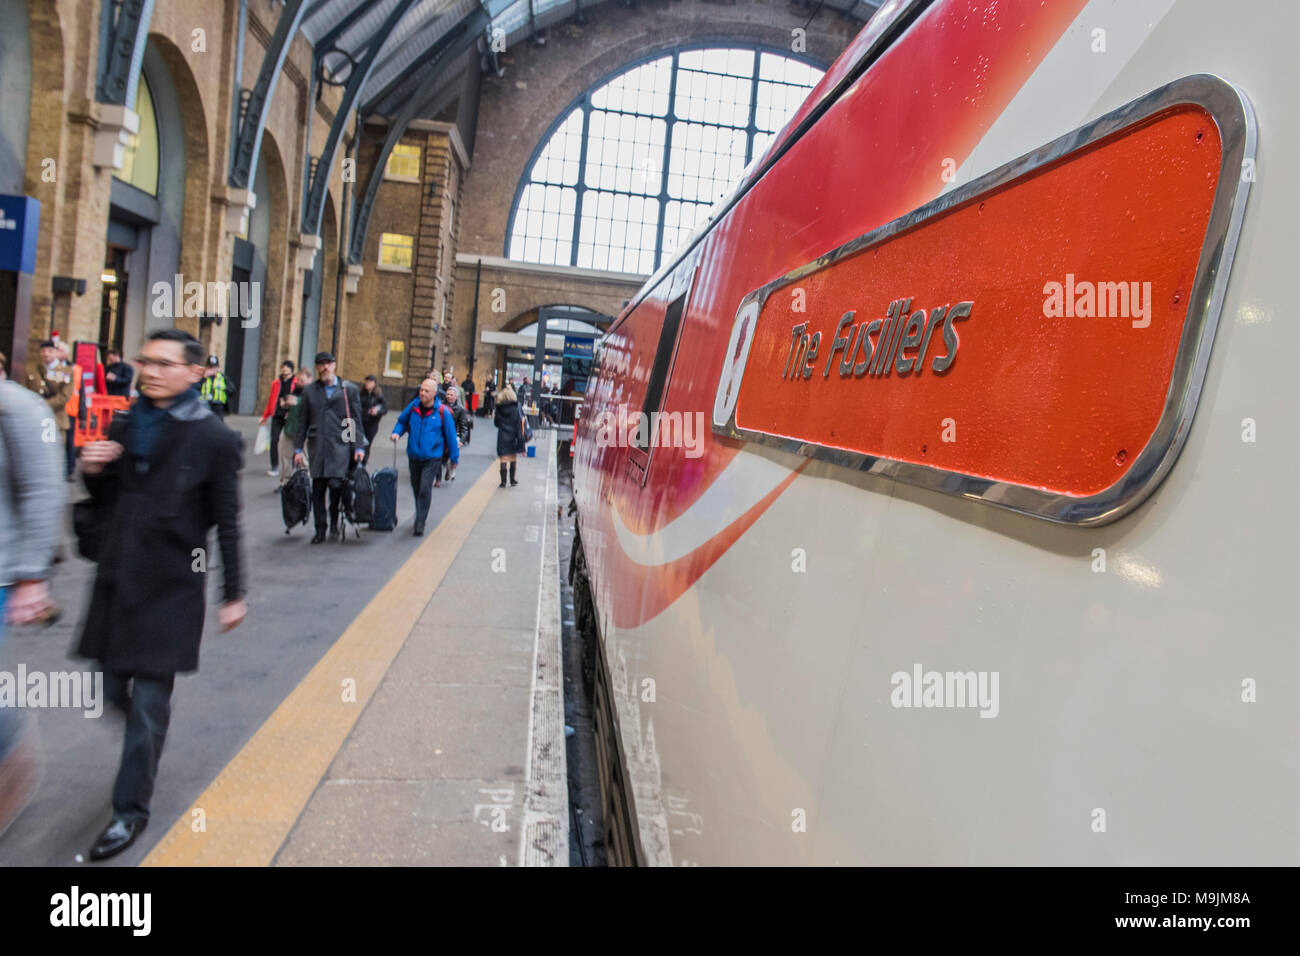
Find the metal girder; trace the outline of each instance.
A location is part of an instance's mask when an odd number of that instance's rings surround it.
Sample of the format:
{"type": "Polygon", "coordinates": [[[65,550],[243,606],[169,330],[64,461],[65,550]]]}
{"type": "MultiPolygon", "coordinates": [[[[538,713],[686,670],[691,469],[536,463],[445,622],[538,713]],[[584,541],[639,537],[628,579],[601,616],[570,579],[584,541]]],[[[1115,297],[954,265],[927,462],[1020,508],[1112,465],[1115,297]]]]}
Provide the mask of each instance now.
{"type": "Polygon", "coordinates": [[[333,27],[317,40],[313,48],[319,55],[328,52],[338,38],[359,19],[371,10],[381,0],[362,0],[333,27]]]}
{"type": "Polygon", "coordinates": [[[320,157],[312,176],[307,199],[302,211],[301,224],[302,232],[310,235],[319,234],[323,211],[326,185],[337,148],[346,126],[351,120],[359,97],[385,41],[417,0],[400,0],[380,27],[369,39],[367,52],[350,74],[320,157]]]}
{"type": "Polygon", "coordinates": [[[291,43],[303,19],[307,0],[289,0],[281,13],[274,36],[263,60],[255,86],[249,93],[247,104],[241,115],[233,160],[228,180],[231,186],[240,189],[248,189],[259,156],[262,137],[265,128],[266,108],[273,94],[291,43]]]}
{"type": "MultiPolygon", "coordinates": [[[[492,19],[509,6],[513,0],[474,0],[474,3],[464,3],[464,13],[457,14],[455,7],[449,8],[435,20],[430,22],[407,38],[400,48],[393,50],[393,56],[400,56],[404,50],[425,43],[424,33],[450,17],[472,17],[475,9],[492,19]]],[[[398,94],[411,78],[428,69],[429,60],[424,57],[419,57],[383,86],[381,90],[369,97],[361,109],[361,116],[371,116],[375,113],[389,114],[383,108],[389,99],[398,94]]],[[[451,31],[444,31],[430,48],[434,53],[441,36],[445,36],[451,31]]],[[[422,83],[414,83],[413,90],[419,89],[422,83]]]]}
{"type": "Polygon", "coordinates": [[[372,96],[362,107],[360,112],[363,117],[373,115],[384,102],[397,91],[413,76],[430,68],[431,62],[428,56],[436,57],[447,39],[458,31],[454,27],[437,39],[428,49],[425,56],[415,60],[381,90],[372,96]]]}
{"type": "Polygon", "coordinates": [[[390,122],[385,140],[372,168],[363,192],[358,195],[354,209],[348,245],[348,261],[352,264],[360,264],[370,217],[388,157],[410,124],[439,92],[439,82],[448,67],[475,45],[479,35],[490,25],[491,16],[481,7],[443,35],[449,41],[434,55],[432,69],[398,115],[390,122]]]}
{"type": "Polygon", "coordinates": [[[108,17],[115,6],[118,12],[108,31],[108,43],[97,84],[96,95],[100,102],[134,108],[139,75],[155,0],[105,0],[101,16],[108,17]]]}

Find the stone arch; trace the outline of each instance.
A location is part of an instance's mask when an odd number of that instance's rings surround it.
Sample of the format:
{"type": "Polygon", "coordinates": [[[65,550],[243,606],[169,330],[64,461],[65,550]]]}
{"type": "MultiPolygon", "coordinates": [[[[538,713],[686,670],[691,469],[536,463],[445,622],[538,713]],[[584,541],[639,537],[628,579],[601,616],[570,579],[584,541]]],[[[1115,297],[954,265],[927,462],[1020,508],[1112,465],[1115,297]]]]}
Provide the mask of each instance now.
{"type": "Polygon", "coordinates": [[[568,300],[561,302],[540,302],[517,314],[500,327],[500,331],[507,332],[516,332],[536,322],[542,308],[555,307],[573,307],[585,309],[601,314],[605,314],[598,305],[568,300]]]}
{"type": "Polygon", "coordinates": [[[494,150],[477,150],[466,178],[461,208],[465,227],[458,252],[499,256],[507,249],[507,226],[513,203],[500,201],[500,183],[516,184],[523,178],[535,147],[570,104],[603,79],[647,57],[665,54],[678,47],[706,45],[755,45],[785,51],[823,66],[840,54],[862,25],[847,18],[818,17],[809,22],[807,9],[773,6],[758,0],[740,0],[735,4],[645,4],[593,19],[589,25],[571,35],[552,30],[544,49],[518,43],[510,49],[505,78],[485,77],[479,100],[479,137],[495,136],[494,150]],[[791,29],[807,27],[806,44],[792,50],[791,29]]]}
{"type": "MultiPolygon", "coordinates": [[[[180,107],[185,164],[185,179],[180,227],[180,272],[189,281],[220,280],[228,277],[206,275],[210,207],[211,161],[207,118],[199,88],[184,54],[166,35],[150,32],[147,42],[157,53],[165,65],[180,107]]],[[[176,317],[175,325],[198,335],[197,319],[176,317]]]]}

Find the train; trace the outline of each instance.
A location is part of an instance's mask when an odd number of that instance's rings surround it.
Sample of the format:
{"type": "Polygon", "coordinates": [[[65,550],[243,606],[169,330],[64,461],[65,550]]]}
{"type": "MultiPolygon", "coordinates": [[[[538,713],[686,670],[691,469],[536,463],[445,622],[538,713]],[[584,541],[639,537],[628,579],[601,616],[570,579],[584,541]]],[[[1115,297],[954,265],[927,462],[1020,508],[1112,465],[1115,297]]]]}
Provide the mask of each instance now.
{"type": "Polygon", "coordinates": [[[608,854],[615,863],[658,865],[1272,865],[1300,860],[1300,640],[1289,592],[1296,580],[1299,379],[1290,363],[1300,347],[1300,326],[1289,313],[1300,143],[1292,110],[1294,5],[1196,0],[888,0],[723,201],[624,307],[599,342],[573,441],[575,622],[588,639],[608,854]]]}

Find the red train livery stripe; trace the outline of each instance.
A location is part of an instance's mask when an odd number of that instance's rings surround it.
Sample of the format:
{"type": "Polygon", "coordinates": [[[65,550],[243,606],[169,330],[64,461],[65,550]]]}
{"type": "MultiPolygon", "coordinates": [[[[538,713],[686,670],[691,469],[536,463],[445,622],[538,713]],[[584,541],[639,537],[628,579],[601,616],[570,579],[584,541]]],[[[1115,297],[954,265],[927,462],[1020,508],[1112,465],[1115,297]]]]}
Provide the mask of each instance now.
{"type": "MultiPolygon", "coordinates": [[[[689,298],[662,411],[709,415],[737,305],[745,294],[855,237],[904,214],[938,195],[944,185],[943,170],[962,163],[1084,6],[1085,0],[1010,2],[987,14],[975,0],[941,3],[923,15],[710,231],[689,298]]],[[[616,497],[619,512],[631,532],[647,536],[687,514],[743,445],[707,434],[702,458],[689,458],[678,447],[656,449],[643,487],[627,476],[627,448],[595,446],[590,428],[602,410],[614,414],[619,403],[641,409],[667,303],[658,289],[621,318],[605,341],[598,380],[587,398],[577,467],[604,485],[583,514],[611,538],[610,494],[616,497]]],[[[618,626],[640,626],[677,599],[734,540],[731,524],[714,545],[656,570],[621,557],[613,561],[608,581],[618,626]]],[[[831,70],[832,74],[856,57],[853,45],[831,70]]],[[[769,495],[753,506],[761,511],[774,497],[769,495]]]]}

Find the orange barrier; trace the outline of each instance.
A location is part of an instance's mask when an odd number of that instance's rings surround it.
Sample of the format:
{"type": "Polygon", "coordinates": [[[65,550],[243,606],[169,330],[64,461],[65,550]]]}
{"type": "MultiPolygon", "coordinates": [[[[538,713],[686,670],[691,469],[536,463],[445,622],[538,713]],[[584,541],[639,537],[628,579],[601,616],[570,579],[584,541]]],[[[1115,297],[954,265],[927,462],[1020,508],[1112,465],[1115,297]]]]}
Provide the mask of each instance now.
{"type": "Polygon", "coordinates": [[[88,397],[86,415],[75,419],[74,443],[77,448],[91,442],[106,440],[110,423],[114,413],[128,409],[130,404],[130,399],[123,396],[112,396],[100,394],[94,394],[88,397]]]}

